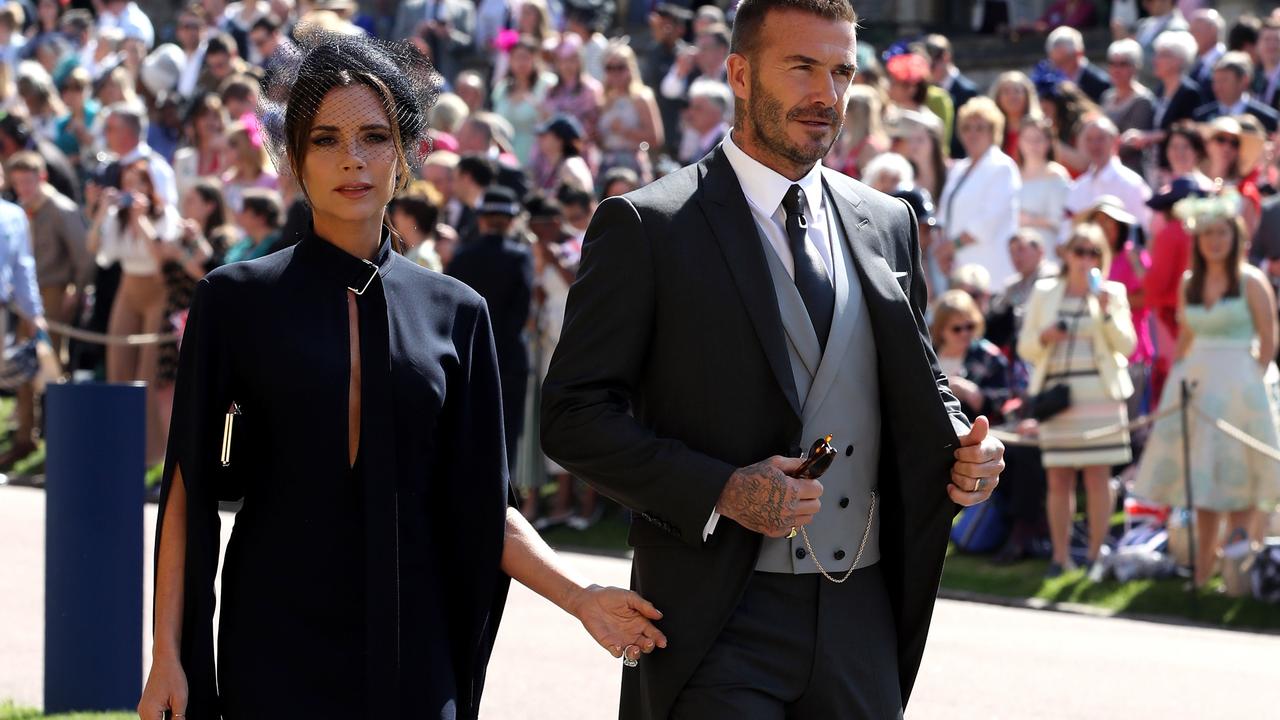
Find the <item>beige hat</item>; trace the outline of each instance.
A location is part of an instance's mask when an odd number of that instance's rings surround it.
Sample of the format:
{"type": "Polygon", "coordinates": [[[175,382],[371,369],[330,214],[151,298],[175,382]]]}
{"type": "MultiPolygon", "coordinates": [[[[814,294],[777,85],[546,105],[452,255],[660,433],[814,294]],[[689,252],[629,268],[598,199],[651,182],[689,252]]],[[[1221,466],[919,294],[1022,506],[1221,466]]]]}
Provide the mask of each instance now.
{"type": "Polygon", "coordinates": [[[1101,195],[1090,206],[1076,214],[1073,220],[1073,225],[1091,221],[1095,215],[1101,213],[1122,224],[1133,226],[1138,222],[1137,218],[1125,208],[1123,202],[1119,197],[1112,195],[1101,195]]]}
{"type": "Polygon", "coordinates": [[[1241,176],[1247,176],[1261,161],[1265,147],[1265,132],[1260,123],[1254,116],[1246,114],[1239,116],[1221,116],[1202,126],[1202,133],[1208,142],[1215,136],[1222,134],[1236,137],[1240,141],[1238,164],[1238,171],[1241,176]]]}

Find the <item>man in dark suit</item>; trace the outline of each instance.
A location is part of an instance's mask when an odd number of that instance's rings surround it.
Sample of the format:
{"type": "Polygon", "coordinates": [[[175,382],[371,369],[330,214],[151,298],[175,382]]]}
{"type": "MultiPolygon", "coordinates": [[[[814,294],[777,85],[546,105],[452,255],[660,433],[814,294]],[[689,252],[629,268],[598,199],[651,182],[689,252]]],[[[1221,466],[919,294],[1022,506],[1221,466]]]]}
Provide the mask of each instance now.
{"type": "MultiPolygon", "coordinates": [[[[979,89],[973,81],[961,73],[954,63],[951,43],[944,35],[932,34],[925,37],[924,46],[930,60],[931,81],[949,92],[956,112],[967,102],[979,94],[979,89]]],[[[950,151],[952,158],[959,159],[966,157],[963,147],[959,141],[958,133],[953,132],[950,151]]]]}
{"type": "Polygon", "coordinates": [[[1280,115],[1256,99],[1248,92],[1253,76],[1253,62],[1246,53],[1231,50],[1219,60],[1213,72],[1213,91],[1215,101],[1199,107],[1194,114],[1194,120],[1201,122],[1208,122],[1218,117],[1251,114],[1258,118],[1268,133],[1274,133],[1280,123],[1280,115]]]}
{"type": "Polygon", "coordinates": [[[970,427],[936,362],[923,316],[926,292],[915,219],[908,205],[820,165],[843,123],[848,88],[856,71],[855,12],[844,0],[745,0],[738,6],[727,76],[735,96],[735,130],[705,159],[640,190],[601,203],[588,231],[579,274],[569,296],[564,329],[544,386],[542,438],[548,456],[635,512],[628,541],[634,548],[633,585],[665,612],[662,628],[671,644],[623,672],[622,719],[900,718],[918,672],[956,503],[970,505],[987,499],[1002,467],[1003,446],[988,434],[985,418],[970,427]],[[839,453],[820,481],[800,477],[800,448],[829,433],[839,453]]]}
{"type": "MultiPolygon", "coordinates": [[[[651,88],[658,88],[678,58],[688,46],[684,39],[693,14],[687,7],[674,3],[665,2],[657,5],[649,15],[649,24],[652,41],[650,48],[642,54],[642,75],[645,85],[651,88]]],[[[679,137],[671,130],[679,126],[680,115],[684,105],[683,98],[669,98],[659,93],[656,99],[666,133],[666,149],[673,155],[678,149],[679,137]]]]}
{"type": "Polygon", "coordinates": [[[1085,56],[1084,38],[1076,28],[1062,25],[1051,32],[1046,41],[1046,53],[1051,64],[1062,73],[1096,103],[1101,103],[1102,96],[1112,85],[1107,73],[1091,64],[1085,56]]]}
{"type": "Polygon", "coordinates": [[[682,137],[678,158],[682,164],[696,163],[719,145],[730,128],[727,121],[734,101],[732,93],[728,86],[721,82],[707,79],[699,79],[690,86],[688,105],[682,114],[682,137]]]}
{"type": "Polygon", "coordinates": [[[515,193],[504,186],[491,186],[485,190],[482,201],[477,209],[477,233],[470,242],[460,244],[445,273],[465,283],[481,295],[488,306],[494,337],[502,390],[504,427],[509,467],[514,467],[516,445],[523,428],[523,407],[530,363],[525,338],[525,330],[531,306],[533,275],[532,255],[527,245],[511,234],[512,224],[521,211],[515,193]]]}
{"type": "Polygon", "coordinates": [[[463,61],[472,53],[476,16],[475,5],[463,0],[404,0],[397,9],[391,37],[397,40],[407,40],[412,37],[420,38],[430,50],[430,58],[445,79],[451,83],[463,67],[463,61]]]}

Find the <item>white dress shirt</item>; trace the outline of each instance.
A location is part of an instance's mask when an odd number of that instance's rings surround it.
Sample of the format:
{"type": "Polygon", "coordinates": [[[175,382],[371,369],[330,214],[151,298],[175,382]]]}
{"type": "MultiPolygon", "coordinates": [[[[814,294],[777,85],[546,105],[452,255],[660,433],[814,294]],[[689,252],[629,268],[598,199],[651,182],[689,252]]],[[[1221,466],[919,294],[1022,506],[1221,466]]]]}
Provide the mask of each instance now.
{"type": "Polygon", "coordinates": [[[1252,97],[1249,92],[1244,92],[1236,103],[1228,107],[1223,106],[1219,103],[1222,108],[1222,115],[1227,116],[1236,116],[1245,114],[1248,110],[1248,107],[1252,97]]]}
{"type": "Polygon", "coordinates": [[[1067,198],[1066,209],[1069,214],[1074,215],[1089,207],[1102,195],[1112,195],[1120,199],[1128,212],[1136,217],[1143,227],[1149,225],[1150,211],[1145,202],[1151,197],[1151,190],[1142,177],[1121,163],[1118,157],[1113,156],[1108,164],[1099,169],[1091,167],[1086,173],[1077,178],[1072,185],[1067,198]]]}
{"type": "MultiPolygon", "coordinates": [[[[834,277],[833,250],[831,242],[834,237],[822,182],[822,166],[819,162],[803,177],[796,181],[788,179],[750,156],[733,142],[731,128],[721,146],[741,186],[756,225],[791,277],[795,277],[794,262],[785,226],[786,214],[781,202],[793,184],[800,185],[804,198],[804,214],[808,225],[806,240],[822,259],[829,280],[834,277]]],[[[703,533],[704,540],[713,532],[720,516],[714,509],[703,533]]]]}

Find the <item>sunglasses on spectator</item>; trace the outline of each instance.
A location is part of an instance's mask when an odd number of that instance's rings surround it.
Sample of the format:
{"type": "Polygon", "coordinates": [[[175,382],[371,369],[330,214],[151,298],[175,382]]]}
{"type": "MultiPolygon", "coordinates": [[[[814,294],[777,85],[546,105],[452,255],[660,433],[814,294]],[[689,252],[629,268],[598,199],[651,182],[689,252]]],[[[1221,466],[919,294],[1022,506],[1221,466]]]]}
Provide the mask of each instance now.
{"type": "Polygon", "coordinates": [[[610,64],[605,66],[605,70],[608,72],[624,72],[628,70],[627,65],[623,64],[610,64]]]}
{"type": "Polygon", "coordinates": [[[1102,253],[1098,248],[1083,246],[1075,246],[1070,250],[1073,255],[1080,258],[1089,258],[1098,259],[1102,257],[1102,253]]]}
{"type": "Polygon", "coordinates": [[[955,334],[968,333],[973,333],[977,327],[976,323],[970,322],[970,323],[955,325],[949,327],[949,331],[955,334]]]}
{"type": "Polygon", "coordinates": [[[1240,146],[1240,141],[1238,138],[1226,135],[1216,135],[1211,138],[1212,142],[1222,144],[1227,144],[1238,149],[1240,146]]]}

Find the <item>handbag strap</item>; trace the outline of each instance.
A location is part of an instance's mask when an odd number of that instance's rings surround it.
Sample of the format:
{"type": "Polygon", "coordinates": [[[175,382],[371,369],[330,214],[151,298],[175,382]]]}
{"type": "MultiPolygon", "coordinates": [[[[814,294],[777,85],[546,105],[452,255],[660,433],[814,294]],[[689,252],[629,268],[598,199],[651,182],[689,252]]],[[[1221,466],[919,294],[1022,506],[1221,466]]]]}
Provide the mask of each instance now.
{"type": "Polygon", "coordinates": [[[949,233],[948,225],[952,225],[954,204],[960,191],[972,174],[981,158],[973,158],[970,165],[962,175],[953,189],[948,199],[946,210],[946,224],[943,228],[944,233],[949,233]]]}
{"type": "MultiPolygon", "coordinates": [[[[1063,362],[1064,366],[1063,370],[1064,374],[1070,373],[1070,364],[1075,342],[1077,326],[1080,318],[1084,313],[1077,313],[1072,315],[1072,320],[1069,331],[1069,335],[1067,347],[1063,362]]],[[[1052,375],[1053,373],[1047,371],[1046,375],[1052,375]]],[[[1087,296],[1084,302],[1087,303],[1087,296]]]]}

